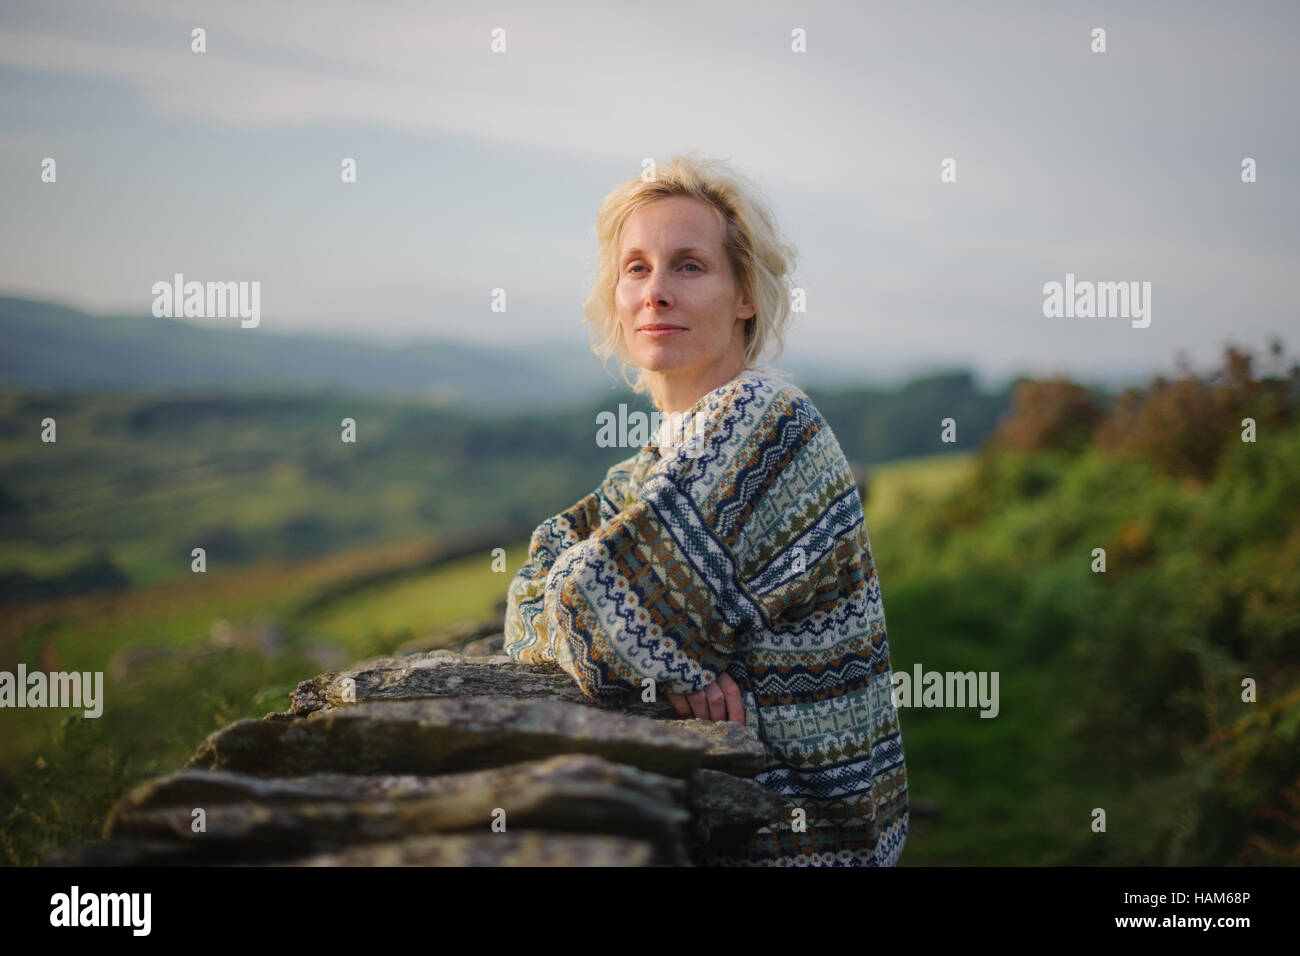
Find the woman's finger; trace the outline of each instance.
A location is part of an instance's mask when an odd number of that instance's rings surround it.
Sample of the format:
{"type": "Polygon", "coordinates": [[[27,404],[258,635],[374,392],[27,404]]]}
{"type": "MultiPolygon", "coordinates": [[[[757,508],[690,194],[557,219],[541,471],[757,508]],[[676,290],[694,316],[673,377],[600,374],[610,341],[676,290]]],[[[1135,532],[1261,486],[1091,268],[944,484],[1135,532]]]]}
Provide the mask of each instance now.
{"type": "Polygon", "coordinates": [[[741,724],[745,723],[743,703],[740,688],[729,674],[723,673],[719,678],[717,683],[722,688],[726,701],[727,719],[741,724]]]}
{"type": "Polygon", "coordinates": [[[708,720],[708,706],[704,690],[686,696],[693,713],[696,718],[701,719],[708,720]]]}
{"type": "Polygon", "coordinates": [[[692,713],[684,695],[670,692],[666,694],[670,702],[680,717],[685,718],[691,718],[692,713]]]}
{"type": "Polygon", "coordinates": [[[727,717],[727,706],[726,697],[719,682],[715,681],[704,690],[709,710],[709,720],[724,721],[727,717]]]}

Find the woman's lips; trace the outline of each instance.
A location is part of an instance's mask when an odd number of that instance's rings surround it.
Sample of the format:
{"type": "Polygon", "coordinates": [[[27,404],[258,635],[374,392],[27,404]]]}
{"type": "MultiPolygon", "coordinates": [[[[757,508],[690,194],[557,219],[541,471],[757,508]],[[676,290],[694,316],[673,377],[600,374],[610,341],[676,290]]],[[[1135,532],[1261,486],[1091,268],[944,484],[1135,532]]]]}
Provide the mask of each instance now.
{"type": "Polygon", "coordinates": [[[659,326],[657,327],[644,327],[638,330],[641,333],[653,338],[660,338],[687,331],[686,329],[679,327],[659,326]]]}

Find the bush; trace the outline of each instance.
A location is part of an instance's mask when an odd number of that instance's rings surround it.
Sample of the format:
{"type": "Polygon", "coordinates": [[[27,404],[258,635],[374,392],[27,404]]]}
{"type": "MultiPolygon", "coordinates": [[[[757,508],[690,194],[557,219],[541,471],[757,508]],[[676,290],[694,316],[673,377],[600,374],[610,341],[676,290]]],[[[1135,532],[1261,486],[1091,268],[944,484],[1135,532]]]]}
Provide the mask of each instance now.
{"type": "Polygon", "coordinates": [[[1000,421],[997,429],[985,445],[992,450],[1037,451],[1047,449],[1078,451],[1088,444],[1093,431],[1103,416],[1096,398],[1091,390],[1063,379],[1040,380],[1025,380],[1018,383],[1013,392],[1011,408],[1000,421]]]}
{"type": "MultiPolygon", "coordinates": [[[[1223,365],[1207,382],[1198,378],[1182,363],[1180,377],[1171,382],[1157,376],[1145,392],[1131,388],[1122,395],[1111,415],[1098,425],[1093,438],[1098,446],[1112,452],[1143,457],[1161,474],[1205,485],[1215,476],[1225,449],[1232,442],[1240,442],[1244,418],[1254,418],[1258,432],[1283,428],[1295,420],[1297,387],[1300,383],[1300,366],[1293,366],[1288,378],[1272,376],[1257,380],[1252,372],[1253,357],[1230,345],[1225,351],[1223,365]]],[[[1274,342],[1271,353],[1277,360],[1282,356],[1281,342],[1274,342]]]]}

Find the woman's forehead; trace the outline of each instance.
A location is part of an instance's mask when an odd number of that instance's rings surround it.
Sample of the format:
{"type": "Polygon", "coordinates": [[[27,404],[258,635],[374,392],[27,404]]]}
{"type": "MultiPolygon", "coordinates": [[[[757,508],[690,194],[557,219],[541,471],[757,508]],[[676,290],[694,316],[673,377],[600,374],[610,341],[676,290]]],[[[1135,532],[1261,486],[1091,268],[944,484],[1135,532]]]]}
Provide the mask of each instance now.
{"type": "Polygon", "coordinates": [[[673,252],[694,250],[702,252],[713,251],[720,247],[721,228],[715,209],[697,200],[689,200],[689,204],[657,209],[670,200],[660,200],[636,211],[629,219],[622,237],[622,246],[625,252],[642,251],[653,246],[657,247],[670,246],[673,252]]]}

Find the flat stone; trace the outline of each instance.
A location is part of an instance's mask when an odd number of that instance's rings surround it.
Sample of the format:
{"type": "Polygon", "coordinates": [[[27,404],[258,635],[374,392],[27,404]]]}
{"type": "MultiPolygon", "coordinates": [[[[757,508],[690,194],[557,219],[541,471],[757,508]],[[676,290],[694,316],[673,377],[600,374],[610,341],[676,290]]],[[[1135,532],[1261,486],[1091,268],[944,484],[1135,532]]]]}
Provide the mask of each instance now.
{"type": "Polygon", "coordinates": [[[443,648],[432,652],[374,659],[343,670],[329,671],[300,683],[292,695],[291,713],[303,716],[323,710],[335,709],[369,701],[453,697],[489,696],[553,700],[661,719],[674,719],[678,716],[664,694],[651,704],[642,700],[640,692],[601,698],[587,697],[568,674],[554,664],[523,664],[502,653],[484,657],[470,656],[443,648]]]}
{"type": "Polygon", "coordinates": [[[495,819],[503,819],[507,828],[621,835],[651,841],[661,862],[678,863],[688,860],[684,840],[690,815],[684,806],[686,782],[610,762],[596,756],[568,754],[489,770],[433,777],[408,775],[372,777],[332,774],[270,780],[222,771],[191,770],[142,784],[120,800],[110,811],[104,833],[111,839],[188,842],[230,860],[233,845],[257,846],[262,855],[303,854],[355,842],[384,841],[442,831],[471,830],[489,831],[495,819]],[[194,832],[195,808],[203,809],[205,830],[194,832]]]}
{"type": "Polygon", "coordinates": [[[371,702],[317,712],[301,720],[241,720],[206,737],[187,765],[189,769],[229,770],[265,776],[328,772],[374,774],[433,774],[480,769],[567,753],[589,753],[656,773],[682,777],[701,767],[750,777],[763,768],[768,752],[751,729],[740,724],[697,720],[662,721],[551,700],[520,700],[503,697],[459,697],[371,702]]]}

